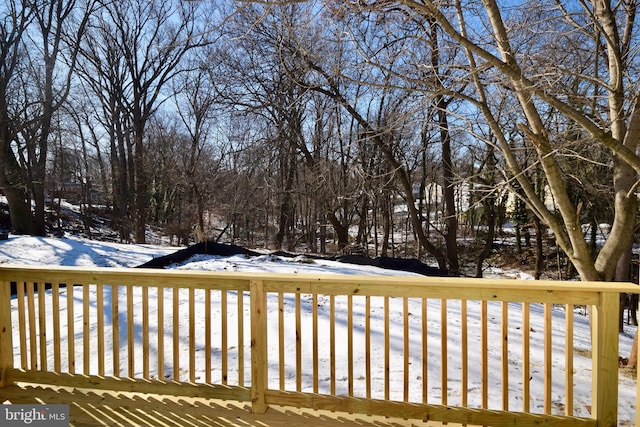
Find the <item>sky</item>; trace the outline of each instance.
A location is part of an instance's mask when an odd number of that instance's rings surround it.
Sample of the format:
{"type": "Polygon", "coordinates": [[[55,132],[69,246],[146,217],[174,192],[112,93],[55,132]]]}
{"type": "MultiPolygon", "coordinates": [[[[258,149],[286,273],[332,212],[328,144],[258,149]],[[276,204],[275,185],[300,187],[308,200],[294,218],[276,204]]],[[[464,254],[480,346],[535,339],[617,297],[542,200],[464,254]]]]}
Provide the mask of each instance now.
{"type": "MultiPolygon", "coordinates": [[[[121,244],[95,241],[69,236],[62,238],[17,236],[11,235],[7,241],[0,241],[0,264],[56,265],[110,267],[135,267],[153,258],[174,252],[178,248],[163,246],[121,244]]],[[[385,275],[412,274],[322,260],[306,262],[299,258],[283,258],[266,254],[255,257],[224,257],[200,255],[169,268],[248,272],[371,274],[385,275]]],[[[587,319],[579,309],[575,315],[574,359],[575,409],[577,415],[588,416],[591,387],[591,360],[583,354],[589,347],[587,319]]],[[[447,375],[450,389],[447,394],[448,404],[461,404],[459,351],[461,336],[458,325],[461,314],[460,301],[450,301],[447,306],[448,330],[449,365],[447,375]]],[[[542,345],[543,313],[541,305],[532,304],[531,309],[531,369],[532,411],[541,413],[543,401],[542,345]]],[[[403,400],[403,360],[394,350],[402,348],[403,315],[402,299],[393,298],[390,303],[392,339],[390,385],[392,399],[403,400]]],[[[521,315],[521,305],[513,303],[509,305],[509,325],[514,329],[509,338],[510,382],[510,407],[517,411],[523,405],[518,395],[521,388],[521,362],[523,358],[517,325],[521,315]]],[[[554,307],[553,367],[554,377],[552,396],[555,413],[561,413],[564,396],[564,345],[561,333],[564,329],[564,307],[554,307]]],[[[354,391],[356,395],[364,393],[364,373],[365,357],[363,328],[364,297],[353,297],[354,316],[355,378],[354,391]]],[[[302,296],[302,336],[303,390],[309,390],[312,385],[310,371],[312,342],[311,327],[311,297],[302,296]]],[[[619,425],[634,425],[636,392],[635,380],[627,375],[621,375],[619,384],[619,425]]],[[[410,354],[409,401],[421,401],[421,352],[417,349],[410,354]]],[[[469,366],[469,406],[480,405],[480,366],[476,352],[471,352],[469,366]]],[[[285,307],[285,342],[286,360],[295,360],[295,337],[293,304],[286,302],[285,307]]],[[[269,345],[270,387],[278,388],[277,327],[269,328],[269,345]]],[[[337,394],[347,394],[346,346],[337,346],[337,394]]],[[[469,348],[479,345],[479,302],[469,301],[469,348]]],[[[441,403],[439,363],[431,363],[429,367],[429,403],[441,403]]],[[[229,333],[229,383],[238,382],[237,334],[229,333]]],[[[489,326],[490,342],[498,342],[500,327],[500,304],[489,303],[489,326]]],[[[428,310],[429,334],[437,334],[440,328],[440,300],[429,300],[428,310]]],[[[383,302],[381,298],[371,298],[372,331],[382,333],[384,326],[382,320],[383,302]]],[[[328,296],[319,296],[320,336],[323,343],[328,340],[328,296]]],[[[501,409],[500,376],[491,374],[489,408],[501,409]]],[[[373,372],[383,372],[383,343],[373,340],[371,352],[373,372]]],[[[329,363],[328,345],[320,345],[320,392],[328,392],[328,384],[322,382],[329,363]]],[[[625,333],[620,335],[620,355],[628,357],[635,329],[626,325],[625,333]]],[[[489,348],[490,372],[500,372],[500,346],[489,348]]],[[[505,271],[494,269],[490,276],[531,280],[530,276],[517,271],[505,271]]],[[[372,380],[373,398],[383,398],[384,387],[383,376],[374,374],[372,380]]],[[[440,358],[440,338],[429,341],[429,360],[440,358]]],[[[419,332],[419,316],[410,316],[410,346],[419,332]]],[[[295,391],[295,369],[286,368],[285,389],[295,391]]],[[[221,378],[219,351],[214,351],[211,378],[221,378]]],[[[346,298],[336,297],[336,316],[339,320],[347,309],[346,298]]],[[[269,302],[270,321],[277,322],[277,298],[271,294],[269,302]]],[[[136,290],[134,322],[137,336],[140,332],[138,323],[141,295],[136,290]]],[[[60,315],[65,329],[67,299],[63,297],[67,290],[62,289],[60,315]]],[[[197,378],[204,378],[202,351],[197,351],[197,378]]],[[[195,312],[204,313],[204,299],[201,293],[196,293],[195,312]]],[[[346,325],[338,324],[336,333],[338,342],[346,341],[346,325]]],[[[151,312],[155,314],[157,295],[152,289],[149,293],[151,312]]],[[[181,360],[188,360],[188,342],[180,344],[181,360]]],[[[183,309],[180,320],[181,327],[188,328],[187,312],[183,309]]],[[[420,312],[418,302],[409,301],[409,313],[420,312]]],[[[12,317],[17,331],[17,303],[14,298],[12,317]]],[[[230,307],[236,307],[237,294],[231,292],[228,303],[230,307]]],[[[165,343],[165,360],[171,360],[172,347],[165,343]]],[[[199,341],[204,334],[203,325],[197,324],[196,336],[199,341]]],[[[76,331],[82,331],[82,317],[76,316],[76,331]]],[[[213,292],[212,303],[219,308],[219,293],[213,292]]],[[[181,379],[188,379],[188,371],[180,366],[181,379]]],[[[218,325],[220,313],[214,309],[213,322],[218,325]]],[[[171,294],[166,294],[165,307],[171,307],[171,294]]],[[[76,357],[77,370],[82,370],[82,357],[76,357]]],[[[245,382],[250,382],[250,369],[245,368],[245,382]]],[[[96,362],[92,356],[91,373],[96,373],[96,362]]],[[[248,319],[248,298],[244,304],[244,315],[248,319]]],[[[19,349],[15,348],[16,363],[20,364],[19,349]]],[[[78,302],[82,300],[80,289],[75,288],[78,302]]],[[[112,366],[108,350],[105,366],[112,366]]],[[[246,342],[245,367],[250,353],[246,342]]],[[[120,307],[125,307],[125,295],[121,295],[120,307]]],[[[142,366],[136,366],[136,376],[141,375],[142,366]]],[[[48,333],[48,346],[52,346],[52,334],[48,333]]],[[[52,316],[50,303],[47,299],[48,316],[52,316]]],[[[77,305],[75,313],[82,313],[81,305],[77,305]]],[[[158,366],[151,362],[152,375],[158,366]]],[[[140,343],[136,341],[136,353],[141,350],[140,343]]],[[[91,327],[92,341],[97,332],[91,327]]],[[[16,348],[19,341],[17,335],[13,340],[16,348]]],[[[96,298],[95,288],[91,290],[91,297],[96,298]]],[[[228,315],[238,316],[231,308],[228,315]]],[[[121,349],[122,357],[126,357],[126,349],[121,349]]],[[[172,375],[170,369],[165,369],[165,375],[172,375]]],[[[214,348],[220,344],[214,337],[214,348]]],[[[197,341],[198,349],[205,345],[197,341]]],[[[251,323],[247,319],[245,329],[251,323]]]]}

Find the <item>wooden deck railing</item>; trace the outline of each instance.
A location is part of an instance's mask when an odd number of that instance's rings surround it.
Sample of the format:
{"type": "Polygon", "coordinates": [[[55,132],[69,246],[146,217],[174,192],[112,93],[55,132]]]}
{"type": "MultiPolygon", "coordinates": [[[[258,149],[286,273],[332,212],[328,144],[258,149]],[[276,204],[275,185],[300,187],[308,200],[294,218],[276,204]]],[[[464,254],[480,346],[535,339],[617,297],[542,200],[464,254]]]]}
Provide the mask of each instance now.
{"type": "Polygon", "coordinates": [[[425,277],[257,274],[129,269],[4,266],[0,268],[0,386],[21,382],[206,397],[251,402],[254,412],[263,413],[270,404],[481,425],[510,425],[615,426],[617,421],[618,389],[618,293],[637,290],[633,284],[430,278],[425,277]],[[593,323],[591,397],[590,413],[574,406],[574,333],[576,305],[591,307],[593,323]],[[542,310],[544,331],[531,330],[531,311],[542,310]],[[553,363],[553,346],[564,347],[565,361],[553,363]],[[9,295],[12,282],[17,288],[17,299],[9,295]]]}

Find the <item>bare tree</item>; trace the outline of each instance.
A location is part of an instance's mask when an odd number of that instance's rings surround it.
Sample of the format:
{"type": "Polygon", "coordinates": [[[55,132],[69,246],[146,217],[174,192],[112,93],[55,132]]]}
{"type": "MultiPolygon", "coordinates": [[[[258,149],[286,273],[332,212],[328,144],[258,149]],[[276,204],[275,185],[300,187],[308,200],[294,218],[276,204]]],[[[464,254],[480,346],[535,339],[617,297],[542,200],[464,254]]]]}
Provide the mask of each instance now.
{"type": "MultiPolygon", "coordinates": [[[[323,44],[318,40],[310,41],[303,38],[290,42],[291,57],[298,58],[308,70],[304,75],[297,78],[297,84],[323,94],[342,107],[354,120],[359,128],[360,139],[371,141],[376,150],[380,152],[401,189],[401,194],[408,212],[408,216],[420,245],[437,260],[440,269],[447,270],[447,256],[427,236],[423,227],[423,217],[418,210],[413,191],[413,180],[404,160],[405,152],[400,148],[411,132],[416,135],[423,126],[409,126],[417,110],[425,107],[422,100],[413,96],[413,91],[405,90],[405,81],[399,77],[406,71],[406,50],[409,46],[400,41],[390,42],[386,37],[394,32],[386,27],[378,31],[358,33],[351,43],[342,43],[334,36],[334,45],[323,44]],[[375,50],[386,60],[384,65],[370,69],[375,50]],[[378,40],[377,46],[360,44],[359,36],[372,38],[378,40]],[[375,99],[377,108],[363,108],[369,99],[375,99]],[[354,89],[358,84],[365,88],[360,97],[354,96],[358,92],[354,89]],[[360,50],[365,50],[365,54],[359,55],[360,50]],[[307,46],[315,46],[313,50],[307,46]]],[[[445,141],[449,141],[443,112],[438,126],[445,141]]],[[[382,24],[398,29],[395,25],[402,21],[398,16],[389,18],[382,24]]],[[[452,247],[451,267],[457,272],[457,257],[452,247]]],[[[368,28],[377,18],[372,15],[363,27],[368,28]]],[[[451,222],[450,236],[455,237],[457,226],[451,222]]],[[[441,98],[439,108],[444,107],[445,98],[441,98]]],[[[333,40],[330,35],[325,35],[325,39],[333,40]]],[[[451,221],[457,220],[453,214],[451,221]]]]}
{"type": "Polygon", "coordinates": [[[45,188],[47,157],[53,117],[64,103],[69,93],[71,78],[75,69],[79,41],[83,36],[89,17],[94,10],[94,1],[58,0],[44,3],[13,1],[5,3],[2,9],[1,51],[3,57],[0,90],[3,101],[0,107],[2,118],[2,144],[3,186],[9,202],[14,231],[44,235],[46,231],[45,216],[45,188]],[[34,200],[35,212],[31,214],[30,199],[34,200]]]}
{"type": "MultiPolygon", "coordinates": [[[[42,62],[40,71],[34,77],[40,81],[38,93],[32,96],[40,101],[35,124],[39,130],[31,134],[34,138],[24,138],[27,151],[33,197],[35,204],[35,234],[42,235],[46,234],[45,211],[45,180],[48,148],[53,116],[62,106],[69,93],[72,75],[75,69],[79,43],[84,34],[88,20],[94,9],[94,4],[91,0],[85,4],[72,0],[58,0],[36,5],[34,19],[39,30],[37,38],[40,38],[41,46],[35,46],[42,62]],[[60,67],[60,60],[65,60],[64,66],[60,67]]],[[[38,64],[34,59],[31,64],[38,64]]]]}
{"type": "Polygon", "coordinates": [[[84,88],[95,109],[95,120],[106,132],[111,176],[110,181],[111,193],[114,210],[113,223],[117,225],[120,241],[130,241],[130,207],[133,194],[133,169],[131,156],[130,119],[124,104],[124,99],[131,96],[125,66],[116,35],[115,24],[99,14],[91,23],[81,46],[81,58],[78,68],[78,73],[84,88]]]}
{"type": "MultiPolygon", "coordinates": [[[[215,78],[211,70],[207,68],[205,63],[206,59],[195,59],[190,72],[184,74],[174,82],[174,94],[177,111],[181,121],[189,136],[190,143],[188,148],[181,157],[184,176],[193,196],[196,205],[197,219],[197,226],[204,232],[205,228],[204,219],[204,213],[211,195],[214,190],[211,185],[223,159],[223,153],[216,157],[213,152],[215,148],[212,140],[213,136],[211,130],[215,122],[214,112],[213,108],[217,100],[217,94],[215,78]]],[[[211,57],[204,54],[204,58],[211,57]]]]}
{"type": "Polygon", "coordinates": [[[5,2],[0,10],[2,14],[0,21],[0,171],[0,188],[7,199],[11,218],[13,231],[22,234],[31,234],[34,230],[30,199],[30,192],[27,186],[27,181],[13,147],[20,131],[19,118],[21,106],[16,105],[12,102],[18,90],[15,84],[16,76],[24,65],[24,51],[23,38],[27,28],[33,19],[33,10],[22,2],[17,1],[5,2]]]}
{"type": "MultiPolygon", "coordinates": [[[[168,82],[182,71],[181,62],[187,52],[207,43],[209,32],[202,32],[198,25],[199,14],[200,10],[195,2],[174,2],[163,0],[152,1],[131,0],[123,2],[116,2],[107,4],[103,13],[103,18],[114,32],[112,36],[118,49],[118,63],[123,65],[124,79],[129,97],[119,99],[127,115],[133,150],[133,168],[128,171],[133,174],[135,201],[135,237],[137,242],[144,243],[147,218],[147,176],[144,165],[145,152],[144,139],[147,122],[156,110],[168,97],[163,94],[163,89],[168,82]]],[[[105,67],[109,67],[110,63],[101,63],[105,67]]]]}
{"type": "MultiPolygon", "coordinates": [[[[238,78],[225,87],[225,96],[231,108],[240,109],[265,123],[267,130],[263,138],[276,154],[277,174],[273,177],[276,189],[278,229],[274,237],[274,244],[279,249],[286,240],[289,249],[293,249],[298,240],[294,232],[297,209],[295,193],[298,178],[304,176],[303,164],[313,174],[324,173],[315,150],[321,148],[311,143],[314,137],[305,131],[307,107],[310,98],[307,89],[297,84],[295,76],[307,71],[303,68],[295,68],[296,64],[288,54],[292,52],[286,48],[298,27],[306,28],[309,21],[309,10],[294,5],[280,8],[244,7],[235,22],[233,44],[226,74],[238,78]]],[[[319,207],[324,210],[322,214],[334,229],[340,249],[346,247],[349,241],[345,204],[326,200],[325,187],[320,187],[315,194],[309,196],[324,201],[319,207]]],[[[342,197],[342,202],[349,199],[342,197]]]]}

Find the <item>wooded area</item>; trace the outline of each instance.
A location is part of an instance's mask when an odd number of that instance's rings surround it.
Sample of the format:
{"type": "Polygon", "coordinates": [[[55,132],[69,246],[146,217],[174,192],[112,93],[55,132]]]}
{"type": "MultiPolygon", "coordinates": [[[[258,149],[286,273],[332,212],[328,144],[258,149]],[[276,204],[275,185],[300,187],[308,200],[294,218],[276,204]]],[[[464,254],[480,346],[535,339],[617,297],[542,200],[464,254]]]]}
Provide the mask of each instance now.
{"type": "Polygon", "coordinates": [[[464,249],[479,277],[501,224],[511,220],[519,242],[531,233],[536,275],[542,274],[543,250],[557,246],[582,280],[629,280],[633,239],[636,230],[640,124],[636,2],[541,0],[503,3],[494,0],[414,1],[297,1],[267,2],[140,0],[51,0],[44,2],[7,0],[0,8],[0,189],[6,198],[13,232],[40,235],[53,231],[47,226],[50,209],[61,196],[80,201],[89,234],[94,211],[107,212],[122,241],[145,242],[148,228],[157,225],[186,245],[196,227],[204,238],[256,246],[320,253],[365,250],[371,255],[399,255],[423,258],[454,275],[461,273],[461,237],[467,237],[464,249]],[[607,223],[606,241],[595,241],[607,223]]]}

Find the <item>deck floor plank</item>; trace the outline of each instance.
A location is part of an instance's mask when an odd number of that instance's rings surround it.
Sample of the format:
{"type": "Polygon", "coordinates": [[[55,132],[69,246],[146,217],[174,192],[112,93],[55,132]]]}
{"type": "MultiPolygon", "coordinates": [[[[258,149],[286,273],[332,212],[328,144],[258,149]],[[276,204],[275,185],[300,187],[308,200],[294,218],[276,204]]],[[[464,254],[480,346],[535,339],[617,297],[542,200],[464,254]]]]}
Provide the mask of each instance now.
{"type": "MultiPolygon", "coordinates": [[[[18,383],[4,388],[0,388],[0,402],[7,404],[70,404],[70,426],[90,426],[209,427],[246,427],[250,426],[269,427],[297,427],[302,426],[327,427],[331,426],[350,427],[441,427],[443,423],[351,414],[272,406],[264,415],[252,414],[250,403],[154,394],[149,394],[18,383]]],[[[448,426],[456,426],[450,422],[448,426]]]]}

